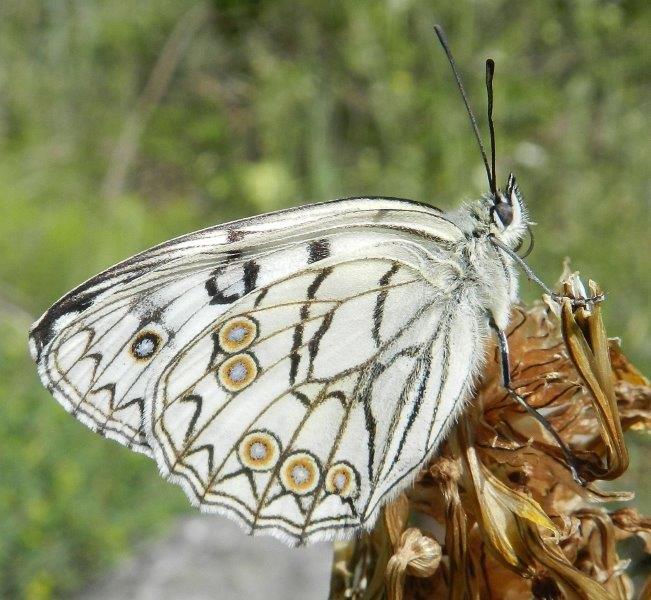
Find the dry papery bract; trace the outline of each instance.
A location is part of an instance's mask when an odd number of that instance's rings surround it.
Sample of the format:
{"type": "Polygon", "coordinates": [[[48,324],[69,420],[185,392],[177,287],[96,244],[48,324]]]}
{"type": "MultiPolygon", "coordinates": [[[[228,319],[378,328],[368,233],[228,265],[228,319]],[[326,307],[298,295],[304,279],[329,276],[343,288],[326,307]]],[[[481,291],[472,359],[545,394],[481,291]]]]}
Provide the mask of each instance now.
{"type": "MultiPolygon", "coordinates": [[[[574,481],[564,455],[549,433],[511,398],[502,385],[496,346],[492,346],[487,356],[483,377],[473,400],[430,464],[423,468],[414,486],[387,507],[373,531],[351,542],[336,544],[331,581],[331,598],[383,598],[396,599],[431,598],[516,600],[534,598],[626,599],[634,596],[633,585],[626,571],[627,562],[618,556],[618,543],[632,536],[641,536],[647,552],[651,552],[651,521],[631,507],[610,511],[603,507],[604,502],[632,500],[631,493],[607,491],[598,486],[597,480],[615,480],[626,470],[629,458],[622,431],[651,429],[651,385],[622,354],[618,341],[606,338],[599,304],[582,307],[565,299],[560,306],[546,298],[529,307],[515,306],[508,335],[513,385],[521,396],[545,415],[575,455],[580,475],[588,484],[584,487],[574,481]]],[[[563,292],[575,298],[587,297],[577,276],[567,277],[563,292]]],[[[602,293],[597,286],[590,281],[590,296],[602,293]]]]}

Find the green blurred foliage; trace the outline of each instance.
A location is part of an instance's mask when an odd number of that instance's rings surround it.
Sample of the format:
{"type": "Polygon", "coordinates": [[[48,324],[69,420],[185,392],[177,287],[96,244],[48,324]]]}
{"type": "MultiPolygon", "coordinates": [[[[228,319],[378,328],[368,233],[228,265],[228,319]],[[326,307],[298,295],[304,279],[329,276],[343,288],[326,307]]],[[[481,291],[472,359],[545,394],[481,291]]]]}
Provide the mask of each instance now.
{"type": "MultiPolygon", "coordinates": [[[[447,64],[431,30],[435,21],[444,24],[478,113],[484,112],[483,59],[496,58],[496,118],[499,177],[516,172],[537,227],[537,247],[529,262],[549,281],[555,281],[564,255],[608,292],[606,315],[609,334],[622,336],[628,354],[647,373],[651,365],[650,320],[648,315],[651,216],[648,118],[651,64],[648,43],[651,10],[644,0],[422,2],[414,0],[366,2],[223,1],[205,5],[187,0],[61,0],[4,0],[0,10],[0,411],[0,597],[49,598],[68,595],[187,507],[181,492],[160,480],[151,461],[92,434],[63,412],[39,383],[25,343],[28,324],[65,291],[114,262],[175,235],[234,218],[296,204],[354,195],[385,195],[415,198],[447,209],[486,190],[483,169],[447,64]],[[116,151],[121,139],[129,140],[134,160],[116,151]],[[171,68],[169,82],[160,72],[171,68]]],[[[540,293],[523,283],[525,298],[540,293]]]]}

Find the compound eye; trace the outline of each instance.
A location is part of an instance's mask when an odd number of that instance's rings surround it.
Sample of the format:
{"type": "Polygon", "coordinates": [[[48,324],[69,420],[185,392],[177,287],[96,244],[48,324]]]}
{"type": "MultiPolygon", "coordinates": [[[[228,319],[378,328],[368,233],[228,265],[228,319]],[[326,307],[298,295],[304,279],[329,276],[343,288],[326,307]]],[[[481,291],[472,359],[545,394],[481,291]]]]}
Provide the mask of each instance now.
{"type": "Polygon", "coordinates": [[[494,205],[494,220],[496,215],[499,222],[495,222],[498,226],[500,225],[505,228],[509,226],[512,222],[513,218],[513,208],[509,203],[505,202],[499,202],[494,205]]]}

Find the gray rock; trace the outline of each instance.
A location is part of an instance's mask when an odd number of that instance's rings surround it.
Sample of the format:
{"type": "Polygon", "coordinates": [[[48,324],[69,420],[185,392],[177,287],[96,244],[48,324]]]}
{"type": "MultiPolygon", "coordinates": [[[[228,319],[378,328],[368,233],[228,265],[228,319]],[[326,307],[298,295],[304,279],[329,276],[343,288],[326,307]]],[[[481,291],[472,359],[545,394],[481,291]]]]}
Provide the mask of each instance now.
{"type": "Polygon", "coordinates": [[[305,548],[291,549],[270,537],[253,538],[245,535],[239,527],[223,518],[207,516],[183,518],[167,537],[142,548],[130,559],[77,597],[81,600],[214,600],[244,599],[249,600],[265,600],[299,598],[306,600],[327,598],[332,554],[332,544],[325,543],[305,548]]]}

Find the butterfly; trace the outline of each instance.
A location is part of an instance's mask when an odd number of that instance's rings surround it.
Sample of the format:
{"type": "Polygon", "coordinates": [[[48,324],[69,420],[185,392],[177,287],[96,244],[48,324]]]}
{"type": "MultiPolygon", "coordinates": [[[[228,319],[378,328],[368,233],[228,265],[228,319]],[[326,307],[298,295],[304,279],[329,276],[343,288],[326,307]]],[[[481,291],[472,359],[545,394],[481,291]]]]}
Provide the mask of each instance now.
{"type": "Polygon", "coordinates": [[[328,539],[345,539],[373,526],[382,507],[410,484],[459,416],[478,376],[492,330],[497,331],[508,385],[508,351],[504,334],[518,289],[517,265],[527,267],[515,252],[528,230],[527,206],[512,174],[503,190],[496,188],[492,117],[492,87],[488,86],[493,165],[491,170],[447,44],[438,29],[479,140],[491,190],[484,197],[449,213],[409,200],[376,197],[352,198],[290,209],[227,223],[173,239],[130,258],[97,275],[62,297],[31,327],[29,343],[42,382],[62,406],[90,429],[154,460],[163,476],[182,487],[192,503],[203,511],[224,514],[254,534],[271,534],[293,546],[328,539]]]}

